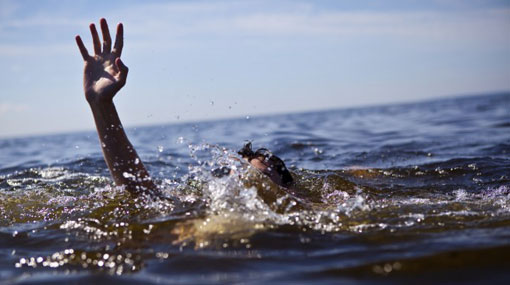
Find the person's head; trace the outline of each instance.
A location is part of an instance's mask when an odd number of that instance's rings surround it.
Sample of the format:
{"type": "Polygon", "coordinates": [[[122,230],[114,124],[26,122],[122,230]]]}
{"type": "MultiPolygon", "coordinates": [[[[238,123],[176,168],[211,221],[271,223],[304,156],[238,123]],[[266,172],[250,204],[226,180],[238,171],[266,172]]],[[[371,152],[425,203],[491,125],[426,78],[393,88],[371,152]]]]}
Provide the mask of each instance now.
{"type": "Polygon", "coordinates": [[[289,187],[292,183],[293,179],[290,173],[286,167],[284,163],[280,158],[273,154],[268,150],[264,148],[259,149],[254,152],[252,148],[251,142],[247,142],[244,146],[238,153],[240,155],[244,158],[253,166],[269,177],[275,183],[281,186],[285,187],[289,187]]]}

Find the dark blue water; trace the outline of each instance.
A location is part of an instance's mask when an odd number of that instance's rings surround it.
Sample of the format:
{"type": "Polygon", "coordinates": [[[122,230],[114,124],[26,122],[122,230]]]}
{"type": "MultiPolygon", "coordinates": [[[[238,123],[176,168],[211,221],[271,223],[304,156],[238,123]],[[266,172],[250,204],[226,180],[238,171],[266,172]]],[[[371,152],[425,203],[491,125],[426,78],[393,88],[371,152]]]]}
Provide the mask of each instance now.
{"type": "Polygon", "coordinates": [[[95,133],[89,132],[0,140],[0,283],[173,283],[382,283],[409,282],[510,283],[510,104],[510,93],[445,99],[419,103],[381,106],[129,129],[128,134],[145,164],[169,200],[158,201],[132,196],[112,184],[95,133]],[[266,177],[236,160],[236,152],[248,139],[257,147],[267,147],[285,161],[297,182],[297,189],[289,191],[275,185],[266,177]],[[238,168],[240,175],[213,178],[210,170],[223,165],[238,168]]]}

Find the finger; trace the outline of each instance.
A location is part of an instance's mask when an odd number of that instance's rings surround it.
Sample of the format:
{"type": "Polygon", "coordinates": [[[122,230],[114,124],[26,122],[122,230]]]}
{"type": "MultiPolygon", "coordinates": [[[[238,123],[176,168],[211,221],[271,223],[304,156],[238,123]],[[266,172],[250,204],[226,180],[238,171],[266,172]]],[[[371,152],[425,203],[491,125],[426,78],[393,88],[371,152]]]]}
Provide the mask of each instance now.
{"type": "Polygon", "coordinates": [[[122,52],[123,46],[123,24],[121,23],[119,23],[117,27],[117,30],[115,44],[113,49],[113,53],[120,57],[122,52]]]}
{"type": "Polygon", "coordinates": [[[105,19],[103,17],[100,21],[101,29],[103,37],[103,53],[110,53],[111,49],[111,39],[107,23],[105,19]]]}
{"type": "Polygon", "coordinates": [[[101,54],[101,48],[98,33],[94,24],[90,24],[90,29],[92,36],[93,43],[94,49],[94,53],[97,55],[101,54]]]}
{"type": "Polygon", "coordinates": [[[78,46],[81,54],[84,60],[87,61],[89,59],[89,55],[87,50],[80,36],[76,36],[75,39],[78,46]]]}
{"type": "Polygon", "coordinates": [[[120,72],[120,81],[124,83],[125,83],[127,76],[129,70],[127,66],[125,65],[124,64],[120,58],[116,58],[115,63],[120,72]]]}

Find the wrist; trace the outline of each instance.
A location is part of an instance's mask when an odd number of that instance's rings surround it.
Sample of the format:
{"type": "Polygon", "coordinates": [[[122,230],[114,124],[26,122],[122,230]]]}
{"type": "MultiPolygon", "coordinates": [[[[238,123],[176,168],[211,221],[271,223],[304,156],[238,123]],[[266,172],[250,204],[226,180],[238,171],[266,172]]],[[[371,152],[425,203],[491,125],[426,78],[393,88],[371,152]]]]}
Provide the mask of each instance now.
{"type": "Polygon", "coordinates": [[[114,108],[114,104],[112,98],[93,98],[91,99],[87,98],[87,101],[92,111],[95,112],[99,111],[99,112],[111,110],[109,109],[114,108]]]}
{"type": "Polygon", "coordinates": [[[87,93],[86,91],[85,96],[87,101],[91,107],[114,104],[113,103],[113,98],[115,94],[107,94],[87,93]]]}

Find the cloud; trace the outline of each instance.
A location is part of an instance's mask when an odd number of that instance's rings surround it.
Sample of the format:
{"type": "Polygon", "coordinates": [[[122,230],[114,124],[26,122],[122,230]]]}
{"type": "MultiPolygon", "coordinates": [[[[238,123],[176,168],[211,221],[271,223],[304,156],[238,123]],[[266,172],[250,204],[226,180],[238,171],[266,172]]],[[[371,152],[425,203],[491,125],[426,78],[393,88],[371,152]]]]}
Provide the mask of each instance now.
{"type": "Polygon", "coordinates": [[[24,104],[6,103],[1,103],[0,101],[0,116],[3,116],[8,114],[9,113],[19,113],[28,111],[30,109],[28,105],[24,104]]]}
{"type": "MultiPolygon", "coordinates": [[[[402,41],[416,40],[453,42],[457,45],[489,42],[498,46],[510,44],[510,39],[507,35],[510,24],[510,9],[505,7],[495,8],[463,9],[442,11],[437,9],[395,10],[358,9],[358,10],[334,9],[303,2],[281,2],[277,5],[269,5],[273,2],[206,1],[202,2],[139,3],[121,6],[112,12],[107,11],[111,18],[119,19],[127,23],[126,34],[133,46],[167,47],[182,43],[197,43],[212,38],[216,39],[233,38],[237,39],[278,40],[284,38],[308,39],[347,40],[364,37],[382,37],[402,41]]],[[[51,29],[59,28],[58,32],[67,37],[79,31],[85,30],[90,20],[90,16],[78,9],[66,13],[61,11],[55,16],[51,10],[43,10],[24,17],[6,17],[0,21],[0,55],[29,55],[38,52],[23,31],[42,34],[38,39],[44,39],[44,35],[51,39],[51,43],[40,43],[46,50],[59,52],[68,49],[69,38],[57,37],[50,33],[51,29]]]]}
{"type": "Polygon", "coordinates": [[[463,44],[478,42],[491,42],[508,45],[510,41],[507,33],[510,28],[510,8],[495,8],[465,9],[443,11],[439,10],[398,10],[394,11],[380,10],[337,10],[311,5],[300,5],[289,1],[286,6],[275,9],[265,8],[251,9],[252,4],[237,3],[233,5],[211,5],[208,1],[188,4],[163,3],[150,5],[126,7],[122,13],[126,22],[133,24],[127,28],[135,40],[148,41],[155,39],[160,42],[200,40],[213,37],[233,37],[241,39],[253,38],[270,40],[284,38],[315,38],[338,39],[366,37],[387,37],[399,40],[411,39],[456,42],[463,44]],[[148,18],[142,15],[153,15],[148,18]]]}
{"type": "Polygon", "coordinates": [[[13,14],[18,10],[19,10],[19,3],[15,3],[17,2],[6,0],[2,0],[4,1],[0,1],[0,18],[2,18],[4,19],[11,16],[13,14]]]}
{"type": "Polygon", "coordinates": [[[49,17],[46,15],[37,15],[28,18],[20,19],[12,19],[8,21],[3,24],[4,27],[15,28],[41,28],[64,27],[68,27],[75,28],[80,27],[87,26],[89,22],[85,19],[70,18],[61,16],[57,17],[49,17]]]}
{"type": "Polygon", "coordinates": [[[22,56],[35,55],[39,56],[43,55],[46,56],[58,54],[64,54],[75,53],[76,46],[69,39],[68,43],[60,43],[36,45],[24,44],[10,44],[0,43],[0,57],[7,57],[22,56]]]}

